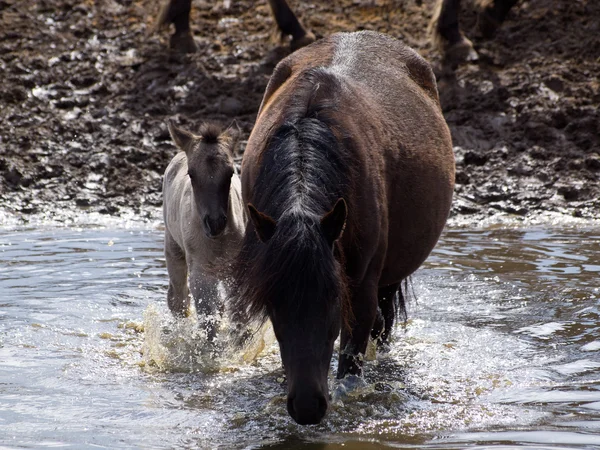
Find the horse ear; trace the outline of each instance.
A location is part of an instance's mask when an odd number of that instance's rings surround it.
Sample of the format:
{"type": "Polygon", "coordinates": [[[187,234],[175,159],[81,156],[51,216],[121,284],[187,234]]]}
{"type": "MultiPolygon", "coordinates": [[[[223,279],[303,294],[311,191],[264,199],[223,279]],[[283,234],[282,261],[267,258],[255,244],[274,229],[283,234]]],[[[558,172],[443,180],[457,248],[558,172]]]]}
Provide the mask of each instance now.
{"type": "Polygon", "coordinates": [[[276,230],[277,225],[274,219],[267,215],[259,211],[250,203],[247,204],[250,215],[252,221],[257,235],[260,240],[265,243],[273,236],[276,230]]]}
{"type": "Polygon", "coordinates": [[[340,197],[337,201],[333,209],[324,215],[321,220],[321,227],[327,241],[331,246],[338,239],[340,238],[345,227],[347,216],[347,205],[344,199],[340,197]]]}
{"type": "Polygon", "coordinates": [[[186,152],[190,148],[189,144],[197,138],[194,134],[186,130],[184,130],[176,126],[172,120],[168,121],[168,126],[169,132],[173,140],[177,146],[182,150],[186,152]]]}
{"type": "Polygon", "coordinates": [[[229,147],[233,156],[235,156],[237,146],[242,137],[242,131],[235,117],[225,131],[230,138],[231,142],[229,147]]]}

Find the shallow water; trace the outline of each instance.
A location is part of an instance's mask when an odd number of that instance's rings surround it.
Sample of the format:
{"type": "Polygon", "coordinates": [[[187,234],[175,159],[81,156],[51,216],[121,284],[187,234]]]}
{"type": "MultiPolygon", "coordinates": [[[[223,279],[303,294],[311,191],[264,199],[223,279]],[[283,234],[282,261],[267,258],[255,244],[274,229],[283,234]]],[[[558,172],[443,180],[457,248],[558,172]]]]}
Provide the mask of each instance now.
{"type": "Polygon", "coordinates": [[[0,446],[11,448],[72,447],[140,448],[357,449],[402,448],[600,448],[600,229],[535,227],[526,229],[448,230],[423,268],[414,277],[413,287],[418,300],[409,306],[409,322],[396,330],[391,350],[366,365],[366,385],[334,404],[322,426],[299,427],[287,416],[279,357],[269,334],[246,354],[222,346],[218,357],[206,355],[192,319],[175,325],[165,305],[167,280],[162,253],[162,233],[156,229],[22,229],[0,232],[0,446]]]}

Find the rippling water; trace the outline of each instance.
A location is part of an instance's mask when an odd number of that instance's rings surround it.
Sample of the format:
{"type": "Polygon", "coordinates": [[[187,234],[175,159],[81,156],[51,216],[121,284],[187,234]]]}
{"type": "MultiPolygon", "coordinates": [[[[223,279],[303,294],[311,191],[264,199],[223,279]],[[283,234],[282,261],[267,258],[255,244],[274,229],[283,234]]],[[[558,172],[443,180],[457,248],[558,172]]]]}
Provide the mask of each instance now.
{"type": "Polygon", "coordinates": [[[414,290],[418,300],[409,306],[409,322],[396,330],[391,349],[366,365],[366,386],[335,402],[322,426],[298,427],[286,414],[283,379],[277,347],[268,331],[245,353],[222,345],[219,356],[208,355],[192,319],[175,324],[165,306],[167,279],[162,252],[162,233],[155,229],[24,229],[0,232],[0,447],[25,448],[68,446],[79,448],[177,448],[181,447],[270,449],[487,448],[600,448],[600,229],[531,229],[447,230],[432,256],[414,278],[414,290]]]}

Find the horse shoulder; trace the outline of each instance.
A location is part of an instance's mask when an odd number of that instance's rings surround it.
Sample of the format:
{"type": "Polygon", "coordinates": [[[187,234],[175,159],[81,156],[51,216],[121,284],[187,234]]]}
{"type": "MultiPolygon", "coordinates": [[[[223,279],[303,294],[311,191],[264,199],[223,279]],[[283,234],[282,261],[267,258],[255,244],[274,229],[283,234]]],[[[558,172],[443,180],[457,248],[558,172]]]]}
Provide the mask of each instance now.
{"type": "Polygon", "coordinates": [[[187,162],[184,152],[179,152],[170,162],[165,172],[163,183],[163,213],[165,226],[174,239],[182,248],[186,247],[185,242],[189,233],[186,229],[200,224],[194,224],[194,218],[192,212],[191,186],[187,173],[187,162]]]}

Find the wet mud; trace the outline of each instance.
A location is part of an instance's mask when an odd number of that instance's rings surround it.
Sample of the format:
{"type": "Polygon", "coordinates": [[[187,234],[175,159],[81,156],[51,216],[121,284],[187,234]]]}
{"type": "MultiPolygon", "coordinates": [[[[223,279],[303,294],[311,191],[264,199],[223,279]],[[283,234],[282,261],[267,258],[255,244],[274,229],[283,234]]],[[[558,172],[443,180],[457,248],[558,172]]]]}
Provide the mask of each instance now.
{"type": "MultiPolygon", "coordinates": [[[[161,203],[161,176],[176,150],[169,137],[165,121],[170,118],[193,129],[206,119],[240,128],[240,154],[251,130],[261,98],[275,64],[290,51],[279,39],[266,1],[195,1],[191,24],[200,50],[191,56],[177,56],[168,51],[169,31],[151,33],[160,5],[156,0],[89,0],[0,0],[0,209],[25,220],[34,215],[51,215],[76,209],[117,216],[132,212],[141,218],[151,215],[161,203]]],[[[499,213],[528,217],[545,210],[580,217],[598,217],[600,206],[600,3],[593,0],[566,1],[536,0],[519,2],[493,40],[485,41],[474,32],[476,17],[467,4],[460,24],[479,54],[479,60],[455,68],[442,67],[440,54],[428,43],[426,29],[433,10],[433,0],[339,0],[291,2],[303,23],[319,37],[337,31],[368,29],[389,33],[417,50],[435,66],[444,113],[452,132],[457,162],[456,192],[452,215],[477,219],[499,213]]]]}

